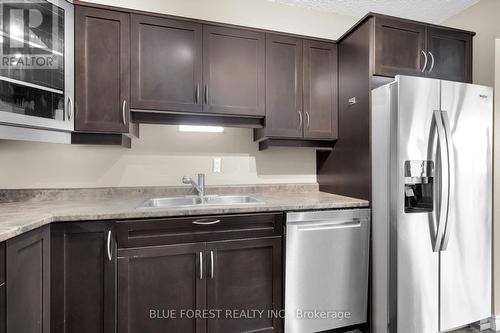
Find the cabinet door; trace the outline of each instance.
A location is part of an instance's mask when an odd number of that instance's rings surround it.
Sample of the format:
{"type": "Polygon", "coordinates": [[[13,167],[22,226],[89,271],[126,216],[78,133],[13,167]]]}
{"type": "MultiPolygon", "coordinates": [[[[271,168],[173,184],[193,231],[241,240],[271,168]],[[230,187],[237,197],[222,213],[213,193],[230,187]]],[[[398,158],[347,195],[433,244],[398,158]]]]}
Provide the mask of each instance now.
{"type": "Polygon", "coordinates": [[[5,273],[5,243],[0,243],[0,333],[5,333],[6,327],[6,296],[5,273]]]}
{"type": "Polygon", "coordinates": [[[129,119],[128,108],[130,90],[129,73],[130,69],[129,56],[130,51],[129,42],[129,14],[107,10],[76,6],[75,17],[75,61],[76,103],[75,130],[80,131],[122,133],[128,132],[128,123],[129,119]]]}
{"type": "Polygon", "coordinates": [[[303,121],[304,117],[302,107],[302,86],[303,82],[302,77],[303,52],[301,39],[267,34],[266,61],[266,125],[265,130],[266,136],[289,138],[301,138],[303,135],[303,121]]]}
{"type": "Polygon", "coordinates": [[[264,116],[265,109],[265,33],[206,25],[203,28],[203,61],[204,99],[203,112],[256,116],[264,116]]]}
{"type": "Polygon", "coordinates": [[[6,288],[7,296],[6,300],[7,308],[7,332],[50,333],[50,228],[46,226],[13,238],[7,241],[7,254],[6,258],[7,264],[6,288]]]}
{"type": "Polygon", "coordinates": [[[403,20],[380,17],[376,17],[375,22],[374,69],[375,75],[389,76],[402,75],[415,75],[424,76],[422,70],[425,66],[425,58],[424,53],[426,49],[426,37],[426,25],[409,22],[403,20]]]}
{"type": "Polygon", "coordinates": [[[85,222],[83,223],[60,223],[52,226],[52,262],[57,263],[52,266],[51,302],[52,308],[51,327],[54,332],[61,332],[84,333],[90,332],[101,333],[115,333],[115,278],[116,256],[114,236],[111,223],[101,223],[85,222]]]}
{"type": "Polygon", "coordinates": [[[157,110],[188,111],[194,112],[203,110],[200,97],[202,80],[202,25],[184,21],[179,21],[155,17],[138,15],[132,15],[131,20],[131,104],[132,108],[157,110]]]}
{"type": "Polygon", "coordinates": [[[428,76],[431,77],[447,80],[467,82],[472,82],[472,35],[469,33],[459,32],[451,30],[428,27],[427,32],[428,51],[430,58],[430,64],[428,67],[428,76]]]}
{"type": "Polygon", "coordinates": [[[5,282],[4,282],[0,284],[0,333],[5,333],[6,331],[6,289],[5,282]]]}
{"type": "Polygon", "coordinates": [[[205,243],[197,243],[195,244],[188,244],[126,249],[120,249],[118,259],[118,332],[125,333],[147,332],[152,333],[174,332],[191,333],[202,333],[206,331],[206,320],[201,318],[189,318],[182,310],[189,310],[204,309],[206,296],[205,281],[205,265],[203,255],[205,248],[205,243]]]}
{"type": "MultiPolygon", "coordinates": [[[[212,309],[235,310],[240,312],[244,310],[262,310],[261,316],[256,314],[255,318],[247,318],[233,319],[226,311],[218,318],[208,320],[208,333],[269,332],[281,332],[282,320],[269,315],[269,311],[273,310],[277,311],[282,308],[282,242],[281,237],[228,241],[207,243],[207,308],[212,309]]],[[[233,316],[237,316],[237,313],[233,312],[233,316]]]]}
{"type": "Polygon", "coordinates": [[[304,43],[304,110],[305,116],[304,137],[312,139],[332,139],[337,138],[338,107],[337,90],[338,81],[337,64],[337,47],[335,44],[306,40],[304,43]]]}

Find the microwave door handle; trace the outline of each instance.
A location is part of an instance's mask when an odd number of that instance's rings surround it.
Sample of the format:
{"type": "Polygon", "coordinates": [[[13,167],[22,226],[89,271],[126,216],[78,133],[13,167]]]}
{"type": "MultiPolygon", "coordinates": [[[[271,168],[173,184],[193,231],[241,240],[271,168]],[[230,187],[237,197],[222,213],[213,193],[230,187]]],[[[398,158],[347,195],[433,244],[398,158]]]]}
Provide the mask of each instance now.
{"type": "Polygon", "coordinates": [[[440,155],[440,166],[441,170],[440,181],[440,190],[439,197],[440,203],[437,230],[435,240],[433,247],[433,252],[439,252],[440,250],[444,233],[447,215],[449,195],[448,191],[449,187],[449,166],[445,132],[440,111],[434,111],[433,116],[436,126],[440,155]]]}
{"type": "Polygon", "coordinates": [[[451,147],[452,142],[451,135],[451,129],[448,114],[446,111],[441,111],[441,114],[443,122],[446,139],[447,152],[448,156],[448,174],[449,176],[447,193],[448,197],[447,207],[446,222],[442,245],[441,246],[441,251],[446,251],[448,244],[451,231],[452,227],[452,221],[450,218],[451,202],[450,197],[454,192],[454,166],[453,159],[451,155],[452,152],[451,147]]]}
{"type": "Polygon", "coordinates": [[[68,97],[67,108],[68,108],[67,113],[67,114],[68,121],[71,121],[73,112],[72,111],[73,107],[73,103],[71,97],[68,97]]]}

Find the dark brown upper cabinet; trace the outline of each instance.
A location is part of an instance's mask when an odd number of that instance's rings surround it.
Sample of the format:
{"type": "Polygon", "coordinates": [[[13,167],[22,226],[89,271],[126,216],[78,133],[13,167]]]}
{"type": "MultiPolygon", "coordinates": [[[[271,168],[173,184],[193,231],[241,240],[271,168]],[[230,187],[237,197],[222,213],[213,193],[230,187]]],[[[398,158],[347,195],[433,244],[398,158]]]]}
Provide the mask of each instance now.
{"type": "Polygon", "coordinates": [[[265,133],[267,136],[291,138],[303,138],[303,132],[304,116],[303,113],[303,94],[302,90],[303,82],[302,78],[303,58],[303,43],[302,39],[277,35],[267,34],[266,65],[266,124],[265,133]]]}
{"type": "Polygon", "coordinates": [[[278,140],[289,139],[312,140],[334,140],[337,135],[337,88],[338,84],[337,61],[337,46],[333,43],[309,40],[279,35],[267,34],[266,64],[266,115],[265,128],[255,130],[255,140],[270,139],[278,140]]]}
{"type": "Polygon", "coordinates": [[[402,20],[383,17],[379,18],[375,18],[375,43],[374,47],[375,57],[375,74],[387,76],[404,75],[422,75],[426,48],[426,25],[415,23],[402,20]]]}
{"type": "Polygon", "coordinates": [[[427,30],[427,46],[428,52],[431,58],[431,67],[428,72],[428,77],[438,78],[455,81],[468,82],[472,82],[472,34],[465,32],[456,31],[442,28],[429,27],[427,30]]]}
{"type": "Polygon", "coordinates": [[[130,17],[128,13],[81,6],[75,6],[75,68],[76,98],[75,131],[88,132],[121,133],[127,133],[129,129],[130,63],[129,23],[130,17]]]}
{"type": "Polygon", "coordinates": [[[50,226],[45,226],[8,240],[6,250],[6,305],[7,311],[6,315],[7,331],[8,332],[50,333],[50,285],[51,281],[50,274],[50,226]]]}
{"type": "Polygon", "coordinates": [[[303,88],[303,99],[305,120],[304,129],[304,137],[310,139],[335,139],[337,135],[338,98],[337,45],[335,44],[316,41],[304,40],[304,65],[303,70],[304,74],[303,79],[304,83],[303,88]]]}
{"type": "Polygon", "coordinates": [[[432,25],[373,13],[369,13],[337,41],[339,52],[338,60],[339,70],[339,129],[338,138],[330,154],[317,154],[317,170],[319,187],[322,191],[370,200],[372,195],[371,178],[372,153],[371,148],[371,90],[379,86],[391,82],[395,75],[402,74],[468,82],[472,82],[472,46],[473,32],[432,25]]]}
{"type": "Polygon", "coordinates": [[[260,32],[207,25],[203,25],[203,112],[239,115],[265,116],[265,34],[260,32]]]}
{"type": "Polygon", "coordinates": [[[468,82],[472,82],[472,38],[474,34],[470,32],[435,26],[403,19],[378,15],[374,15],[375,34],[373,56],[374,54],[374,65],[373,74],[382,76],[409,75],[423,76],[441,79],[468,82]]]}
{"type": "Polygon", "coordinates": [[[131,22],[131,108],[151,110],[167,110],[197,112],[202,112],[201,90],[202,86],[202,25],[198,23],[132,14],[131,22]]]}
{"type": "Polygon", "coordinates": [[[112,222],[83,222],[79,223],[60,223],[52,225],[51,236],[51,259],[54,264],[51,269],[51,326],[52,332],[86,333],[90,332],[101,333],[115,332],[116,262],[115,236],[112,222]]]}

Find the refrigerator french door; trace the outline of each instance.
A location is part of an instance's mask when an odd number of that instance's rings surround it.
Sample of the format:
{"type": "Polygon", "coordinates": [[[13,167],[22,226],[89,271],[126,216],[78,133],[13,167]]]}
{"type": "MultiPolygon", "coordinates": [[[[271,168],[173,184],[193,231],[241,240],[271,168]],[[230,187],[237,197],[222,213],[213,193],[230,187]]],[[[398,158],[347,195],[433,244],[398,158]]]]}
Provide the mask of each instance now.
{"type": "Polygon", "coordinates": [[[435,333],[452,330],[491,317],[492,160],[492,131],[493,91],[489,87],[417,77],[398,76],[395,81],[372,91],[372,103],[373,267],[373,332],[435,333]]]}

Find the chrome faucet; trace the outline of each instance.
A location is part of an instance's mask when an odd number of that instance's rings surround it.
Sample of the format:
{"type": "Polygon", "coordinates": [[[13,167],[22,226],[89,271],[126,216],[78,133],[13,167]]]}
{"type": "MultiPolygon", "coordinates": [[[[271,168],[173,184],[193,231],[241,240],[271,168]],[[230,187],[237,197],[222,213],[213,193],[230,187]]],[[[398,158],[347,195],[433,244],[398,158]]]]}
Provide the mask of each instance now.
{"type": "Polygon", "coordinates": [[[185,184],[190,184],[197,191],[197,195],[201,198],[203,199],[205,195],[205,174],[201,173],[200,173],[196,176],[198,176],[198,182],[196,183],[191,177],[187,176],[183,176],[182,181],[185,184]]]}

